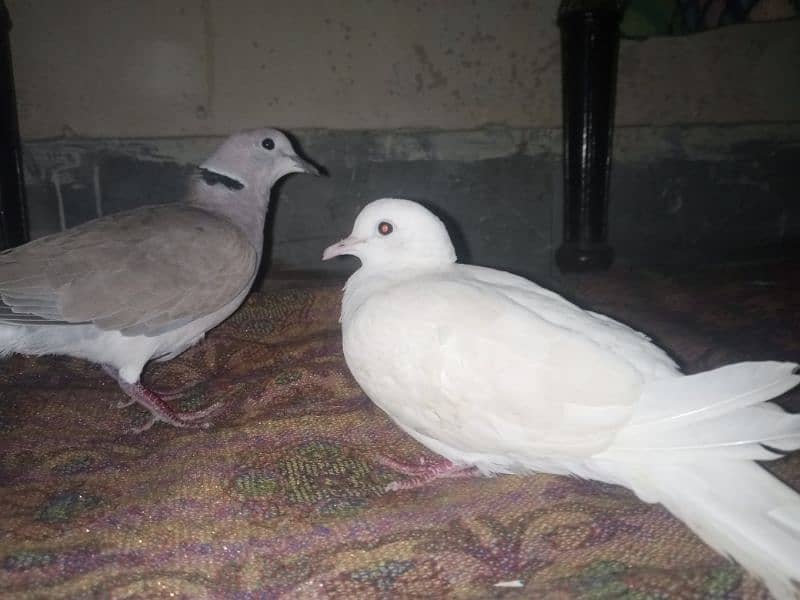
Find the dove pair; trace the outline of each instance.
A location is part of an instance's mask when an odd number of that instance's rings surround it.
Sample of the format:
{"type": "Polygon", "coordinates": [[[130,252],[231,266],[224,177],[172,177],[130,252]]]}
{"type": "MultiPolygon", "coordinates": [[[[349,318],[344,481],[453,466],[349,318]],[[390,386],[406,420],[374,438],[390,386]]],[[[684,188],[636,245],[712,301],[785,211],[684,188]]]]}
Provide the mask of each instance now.
{"type": "MultiPolygon", "coordinates": [[[[351,236],[325,249],[324,260],[347,253],[360,258],[362,265],[346,283],[341,315],[344,354],[348,367],[367,395],[407,433],[444,458],[442,464],[409,466],[392,463],[416,478],[392,488],[413,487],[436,478],[473,474],[545,472],[589,478],[627,486],[646,502],[660,502],[708,543],[760,577],[777,598],[797,598],[800,568],[800,496],[754,463],[800,448],[800,418],[766,402],[800,383],[795,363],[757,362],[736,364],[685,377],[669,357],[642,334],[604,316],[586,311],[525,279],[491,269],[459,264],[442,221],[420,205],[406,200],[384,199],[368,204],[357,218],[351,236]]],[[[106,217],[0,254],[0,354],[65,354],[100,363],[131,399],[151,411],[147,427],[158,419],[182,427],[202,426],[217,406],[190,414],[178,413],[138,380],[148,361],[170,359],[197,342],[239,306],[251,287],[261,258],[264,223],[272,184],[290,172],[316,173],[315,168],[298,157],[283,133],[265,128],[232,136],[202,166],[184,203],[144,208],[106,217]]]]}
{"type": "Polygon", "coordinates": [[[239,133],[227,139],[199,169],[183,202],[142,208],[114,214],[0,253],[0,355],[15,353],[32,355],[63,354],[99,363],[131,399],[150,411],[150,418],[139,431],[149,428],[157,420],[181,427],[203,427],[218,405],[192,413],[175,412],[158,394],[142,386],[139,375],[150,360],[169,360],[203,339],[205,333],[230,316],[244,300],[256,276],[263,249],[263,232],[271,188],[280,177],[297,172],[319,174],[315,167],[298,156],[284,133],[270,128],[239,133]]]}
{"type": "Polygon", "coordinates": [[[391,490],[415,487],[436,478],[481,474],[543,472],[598,480],[628,487],[644,501],[661,503],[712,547],[760,577],[778,599],[800,597],[800,496],[757,464],[800,448],[800,415],[789,414],[769,401],[800,383],[797,363],[746,362],[687,376],[648,337],[606,316],[582,310],[558,295],[527,280],[505,272],[457,263],[453,246],[442,222],[421,205],[402,199],[380,199],[366,206],[357,217],[350,236],[324,250],[323,260],[344,254],[356,256],[362,265],[346,282],[341,313],[343,348],[348,368],[367,395],[404,431],[444,459],[440,464],[404,465],[386,458],[382,462],[412,477],[389,486],[391,490]]]}

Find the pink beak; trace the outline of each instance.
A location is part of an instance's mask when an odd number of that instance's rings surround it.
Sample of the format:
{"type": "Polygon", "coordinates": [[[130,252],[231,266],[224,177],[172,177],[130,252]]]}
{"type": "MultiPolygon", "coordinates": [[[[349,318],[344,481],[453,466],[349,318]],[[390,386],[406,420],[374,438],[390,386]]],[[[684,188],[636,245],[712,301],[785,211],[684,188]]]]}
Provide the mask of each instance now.
{"type": "Polygon", "coordinates": [[[341,240],[325,249],[322,256],[322,260],[325,261],[337,256],[351,254],[353,254],[353,249],[364,242],[365,240],[351,236],[341,240]]]}

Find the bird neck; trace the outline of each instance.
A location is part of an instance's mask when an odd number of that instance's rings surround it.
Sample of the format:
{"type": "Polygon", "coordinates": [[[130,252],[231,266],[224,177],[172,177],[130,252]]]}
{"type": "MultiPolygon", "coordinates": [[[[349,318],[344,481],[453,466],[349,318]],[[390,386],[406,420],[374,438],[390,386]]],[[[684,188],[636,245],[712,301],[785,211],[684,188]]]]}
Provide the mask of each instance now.
{"type": "Polygon", "coordinates": [[[407,265],[390,268],[365,265],[352,274],[345,284],[340,318],[340,322],[346,323],[349,319],[370,296],[405,281],[438,273],[448,272],[453,269],[455,263],[438,264],[422,268],[416,265],[411,266],[407,265]]]}
{"type": "Polygon", "coordinates": [[[225,218],[239,228],[257,251],[260,260],[263,249],[264,226],[269,196],[252,198],[251,195],[257,192],[246,187],[238,189],[216,183],[211,184],[201,178],[192,181],[192,187],[188,199],[188,204],[225,218]]]}

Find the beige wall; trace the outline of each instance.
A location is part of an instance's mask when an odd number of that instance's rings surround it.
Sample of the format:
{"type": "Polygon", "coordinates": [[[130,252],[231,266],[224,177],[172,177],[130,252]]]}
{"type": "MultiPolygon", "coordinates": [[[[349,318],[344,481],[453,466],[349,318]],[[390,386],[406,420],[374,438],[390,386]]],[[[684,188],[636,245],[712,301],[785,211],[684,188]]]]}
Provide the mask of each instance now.
{"type": "MultiPolygon", "coordinates": [[[[422,127],[461,129],[491,124],[550,127],[560,125],[560,76],[558,32],[554,23],[557,0],[349,0],[297,3],[262,0],[9,0],[14,25],[12,36],[22,135],[28,139],[65,135],[124,137],[220,134],[266,123],[288,128],[318,127],[342,129],[422,127]]],[[[784,23],[733,27],[696,36],[623,43],[617,119],[620,124],[727,123],[800,120],[800,21],[784,23]]]]}

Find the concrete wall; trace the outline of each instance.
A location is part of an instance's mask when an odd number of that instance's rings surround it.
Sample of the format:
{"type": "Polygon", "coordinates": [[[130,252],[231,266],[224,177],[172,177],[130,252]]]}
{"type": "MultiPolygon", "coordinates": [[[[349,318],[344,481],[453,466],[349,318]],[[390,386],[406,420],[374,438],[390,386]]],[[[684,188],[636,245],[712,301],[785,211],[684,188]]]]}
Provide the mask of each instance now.
{"type": "MultiPolygon", "coordinates": [[[[275,270],[350,272],[354,261],[320,262],[321,249],[347,234],[359,209],[371,199],[392,195],[424,201],[445,216],[462,260],[506,269],[543,279],[555,275],[552,258],[561,238],[561,141],[558,129],[530,129],[499,127],[468,131],[362,131],[296,130],[306,154],[327,167],[330,177],[290,176],[275,193],[268,226],[267,263],[275,270]]],[[[800,168],[800,125],[631,127],[618,129],[616,158],[611,185],[610,236],[620,265],[697,264],[764,257],[800,240],[800,168]]],[[[124,140],[51,140],[27,143],[26,152],[31,218],[36,236],[68,227],[105,213],[179,198],[186,178],[221,139],[204,137],[124,140]]]]}
{"type": "MultiPolygon", "coordinates": [[[[344,0],[301,4],[263,0],[9,0],[15,24],[12,37],[33,237],[38,237],[110,212],[179,199],[192,169],[228,132],[269,123],[295,132],[309,157],[330,170],[328,179],[292,177],[277,191],[269,227],[271,266],[283,269],[348,271],[349,262],[320,263],[321,248],[348,232],[359,208],[374,198],[391,195],[424,200],[450,217],[462,258],[543,278],[553,273],[552,253],[560,242],[561,199],[560,74],[556,0],[344,0]]],[[[731,27],[695,36],[624,42],[621,50],[614,168],[611,189],[610,233],[621,264],[718,262],[777,251],[800,240],[800,21],[731,27]]]]}
{"type": "MultiPolygon", "coordinates": [[[[67,135],[114,138],[225,134],[238,129],[269,124],[290,128],[370,129],[420,128],[469,129],[494,124],[518,127],[557,127],[560,123],[559,37],[555,21],[558,0],[343,0],[302,4],[264,0],[9,0],[14,26],[12,37],[23,138],[33,139],[67,135]]],[[[618,112],[619,125],[652,125],[800,121],[800,21],[732,27],[695,36],[623,42],[621,53],[618,112]]]]}

